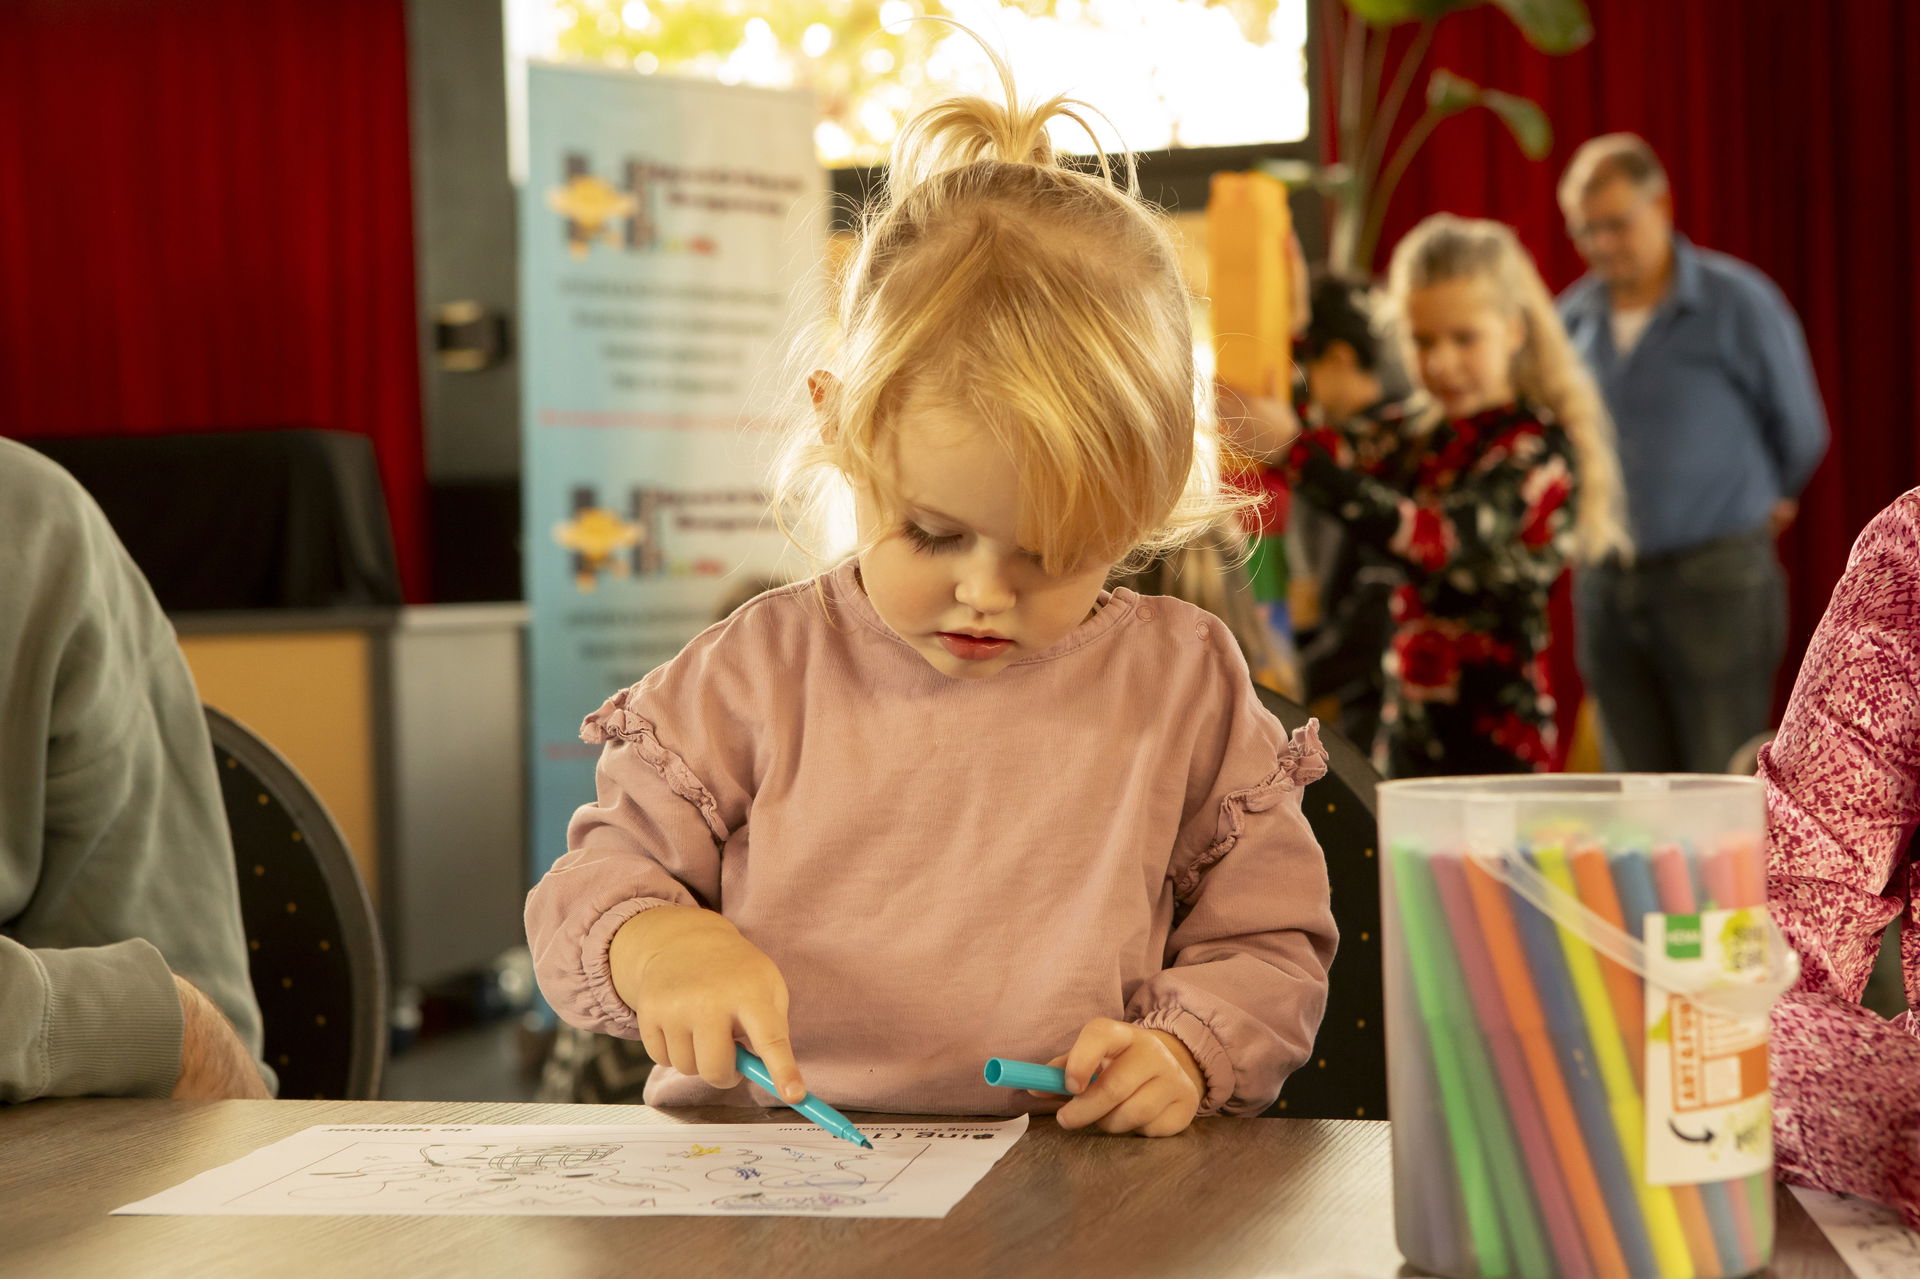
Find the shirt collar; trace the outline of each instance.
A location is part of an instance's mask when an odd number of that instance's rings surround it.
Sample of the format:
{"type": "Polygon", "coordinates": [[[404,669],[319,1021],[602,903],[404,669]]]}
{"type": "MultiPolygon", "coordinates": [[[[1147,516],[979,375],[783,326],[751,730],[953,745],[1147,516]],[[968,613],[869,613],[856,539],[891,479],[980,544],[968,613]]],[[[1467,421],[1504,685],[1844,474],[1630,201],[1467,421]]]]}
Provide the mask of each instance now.
{"type": "MultiPolygon", "coordinates": [[[[1688,238],[1676,231],[1672,237],[1673,275],[1669,292],[1663,303],[1669,299],[1682,309],[1694,309],[1700,304],[1702,297],[1702,268],[1699,251],[1688,238]]],[[[1606,285],[1597,275],[1589,274],[1578,283],[1569,309],[1604,317],[1612,308],[1606,285]]]]}

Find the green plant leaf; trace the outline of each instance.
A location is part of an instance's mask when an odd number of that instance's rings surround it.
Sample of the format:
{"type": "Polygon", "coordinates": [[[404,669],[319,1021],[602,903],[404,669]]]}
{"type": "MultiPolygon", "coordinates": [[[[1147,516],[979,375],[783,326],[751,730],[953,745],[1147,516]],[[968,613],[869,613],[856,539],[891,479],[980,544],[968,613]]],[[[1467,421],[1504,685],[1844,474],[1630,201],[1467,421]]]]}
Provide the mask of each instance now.
{"type": "Polygon", "coordinates": [[[1352,171],[1344,164],[1321,165],[1299,159],[1269,159],[1257,162],[1254,168],[1296,188],[1308,188],[1326,194],[1336,193],[1346,188],[1353,180],[1352,171]]]}
{"type": "Polygon", "coordinates": [[[1584,0],[1343,0],[1348,9],[1373,26],[1380,27],[1438,19],[1452,12],[1490,2],[1500,8],[1533,46],[1549,54],[1565,54],[1586,45],[1592,38],[1592,23],[1584,0]]]}
{"type": "Polygon", "coordinates": [[[1584,0],[1492,0],[1514,23],[1533,46],[1549,54],[1558,55],[1571,52],[1586,45],[1593,37],[1592,23],[1584,0]]]}
{"type": "Polygon", "coordinates": [[[1477,84],[1461,76],[1443,68],[1434,70],[1428,82],[1427,103],[1429,110],[1442,117],[1460,113],[1480,103],[1483,92],[1477,84]]]}
{"type": "Polygon", "coordinates": [[[1531,100],[1495,90],[1487,90],[1479,95],[1482,103],[1505,123],[1523,152],[1531,160],[1542,160],[1552,148],[1552,128],[1546,113],[1531,100]]]}
{"type": "Polygon", "coordinates": [[[1349,10],[1373,26],[1380,27],[1436,19],[1450,12],[1482,3],[1486,0],[1343,0],[1349,10]]]}

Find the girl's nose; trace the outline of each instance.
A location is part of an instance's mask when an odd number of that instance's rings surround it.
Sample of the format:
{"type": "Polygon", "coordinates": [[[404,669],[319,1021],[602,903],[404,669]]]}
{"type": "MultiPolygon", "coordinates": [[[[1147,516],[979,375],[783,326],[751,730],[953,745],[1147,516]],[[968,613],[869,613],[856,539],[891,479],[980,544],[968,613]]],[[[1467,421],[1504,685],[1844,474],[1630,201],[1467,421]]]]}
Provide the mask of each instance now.
{"type": "Polygon", "coordinates": [[[956,599],[965,606],[985,616],[1000,613],[1012,607],[1015,601],[1014,593],[998,557],[987,555],[969,556],[962,568],[955,589],[956,599]]]}

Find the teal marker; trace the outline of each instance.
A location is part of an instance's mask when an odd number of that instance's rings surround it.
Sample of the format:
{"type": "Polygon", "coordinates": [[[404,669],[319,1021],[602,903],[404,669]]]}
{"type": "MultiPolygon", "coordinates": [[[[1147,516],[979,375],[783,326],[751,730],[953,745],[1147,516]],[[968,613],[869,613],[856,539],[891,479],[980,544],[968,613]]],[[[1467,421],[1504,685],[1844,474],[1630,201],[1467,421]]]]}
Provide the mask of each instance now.
{"type": "MultiPolygon", "coordinates": [[[[791,1107],[797,1112],[834,1135],[868,1149],[873,1149],[873,1143],[847,1118],[828,1104],[809,1094],[791,1107]]],[[[736,1066],[738,1071],[780,1099],[780,1092],[762,1060],[742,1045],[736,1044],[736,1066]]]]}
{"type": "Polygon", "coordinates": [[[988,1085],[1070,1095],[1063,1069],[1019,1060],[995,1058],[987,1061],[983,1069],[983,1077],[988,1085]]]}

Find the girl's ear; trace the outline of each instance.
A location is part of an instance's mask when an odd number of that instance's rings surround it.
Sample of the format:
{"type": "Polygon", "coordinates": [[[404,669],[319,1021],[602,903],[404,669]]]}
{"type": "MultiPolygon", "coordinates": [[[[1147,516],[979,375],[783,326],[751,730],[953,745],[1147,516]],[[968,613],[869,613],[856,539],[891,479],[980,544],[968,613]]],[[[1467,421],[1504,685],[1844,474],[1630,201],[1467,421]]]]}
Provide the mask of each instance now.
{"type": "Polygon", "coordinates": [[[807,376],[807,386],[812,402],[816,409],[824,410],[829,397],[837,391],[837,382],[831,373],[823,369],[816,369],[807,376]]]}
{"type": "Polygon", "coordinates": [[[837,416],[834,410],[834,400],[839,391],[837,380],[831,373],[823,369],[816,369],[807,376],[807,388],[818,419],[820,423],[823,442],[832,444],[837,433],[837,416]]]}

